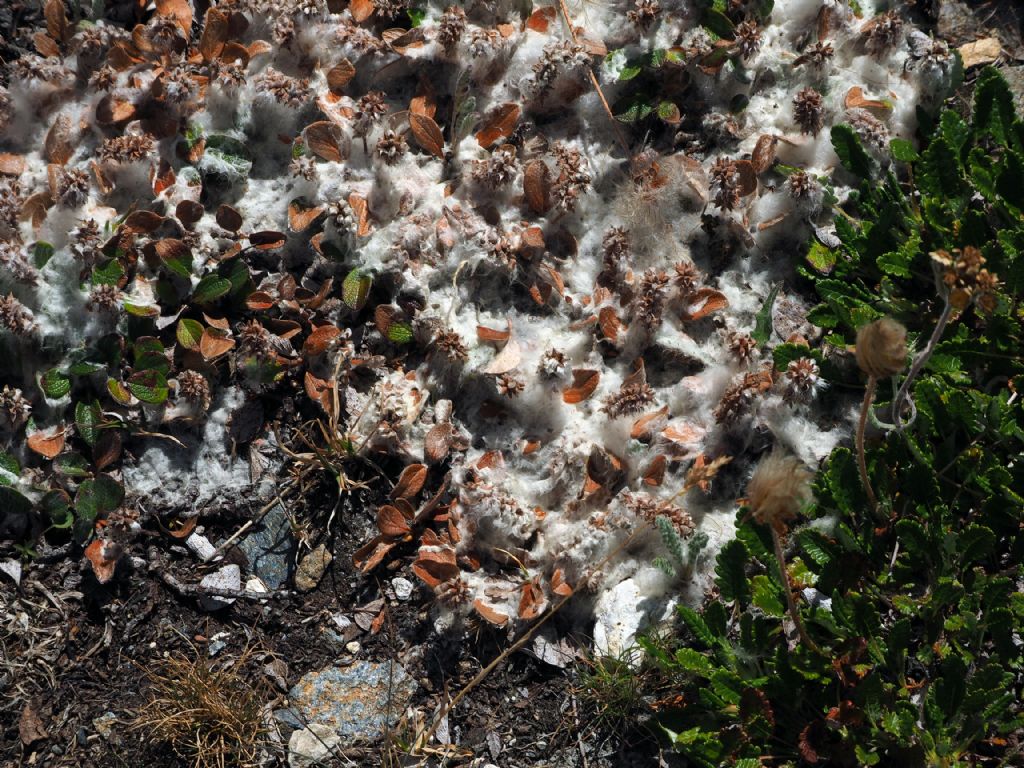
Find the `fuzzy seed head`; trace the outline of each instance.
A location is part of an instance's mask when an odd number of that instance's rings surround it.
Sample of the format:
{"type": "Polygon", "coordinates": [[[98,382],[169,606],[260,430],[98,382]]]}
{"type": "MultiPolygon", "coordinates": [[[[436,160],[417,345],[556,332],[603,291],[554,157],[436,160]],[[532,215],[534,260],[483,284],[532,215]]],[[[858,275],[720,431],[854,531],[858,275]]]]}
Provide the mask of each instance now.
{"type": "Polygon", "coordinates": [[[899,373],[905,369],[907,356],[906,327],[891,318],[885,317],[861,327],[858,331],[856,342],[856,357],[859,367],[868,375],[877,379],[885,378],[899,373]]]}
{"type": "Polygon", "coordinates": [[[14,432],[21,428],[28,420],[33,408],[20,389],[10,387],[5,385],[0,394],[0,431],[7,431],[14,432]]]}
{"type": "Polygon", "coordinates": [[[747,486],[748,505],[755,520],[762,525],[768,525],[780,533],[784,533],[792,520],[796,518],[801,508],[811,497],[810,481],[811,473],[807,467],[795,457],[778,452],[773,452],[759,462],[747,486]]]}
{"type": "Polygon", "coordinates": [[[793,101],[794,119],[803,134],[817,135],[821,130],[824,124],[824,106],[821,94],[812,88],[806,88],[797,93],[793,101]]]}

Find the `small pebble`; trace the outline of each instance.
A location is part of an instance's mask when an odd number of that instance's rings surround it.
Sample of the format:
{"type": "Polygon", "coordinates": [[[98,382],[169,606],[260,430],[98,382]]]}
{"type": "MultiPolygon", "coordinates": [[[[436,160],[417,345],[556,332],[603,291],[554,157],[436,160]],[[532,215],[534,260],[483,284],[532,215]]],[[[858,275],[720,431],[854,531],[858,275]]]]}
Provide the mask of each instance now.
{"type": "Polygon", "coordinates": [[[356,654],[360,651],[361,647],[360,643],[357,641],[352,641],[347,643],[345,647],[348,652],[352,654],[356,654]]]}
{"type": "Polygon", "coordinates": [[[396,577],[391,582],[396,598],[401,601],[406,601],[411,597],[414,587],[413,583],[402,577],[396,577]]]}

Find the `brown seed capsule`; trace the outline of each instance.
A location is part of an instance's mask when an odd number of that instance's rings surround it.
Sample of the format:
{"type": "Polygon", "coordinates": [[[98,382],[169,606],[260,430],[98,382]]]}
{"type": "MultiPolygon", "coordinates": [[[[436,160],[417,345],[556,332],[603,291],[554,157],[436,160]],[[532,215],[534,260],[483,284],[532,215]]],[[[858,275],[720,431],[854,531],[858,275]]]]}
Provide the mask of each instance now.
{"type": "Polygon", "coordinates": [[[856,356],[859,367],[868,375],[877,379],[885,378],[899,373],[905,369],[907,356],[906,329],[902,324],[890,318],[886,317],[863,326],[858,331],[856,343],[856,356]]]}
{"type": "Polygon", "coordinates": [[[811,497],[810,483],[811,473],[799,459],[774,451],[760,461],[747,486],[748,503],[753,517],[758,523],[770,526],[780,533],[784,533],[789,522],[795,518],[802,507],[811,497]]]}

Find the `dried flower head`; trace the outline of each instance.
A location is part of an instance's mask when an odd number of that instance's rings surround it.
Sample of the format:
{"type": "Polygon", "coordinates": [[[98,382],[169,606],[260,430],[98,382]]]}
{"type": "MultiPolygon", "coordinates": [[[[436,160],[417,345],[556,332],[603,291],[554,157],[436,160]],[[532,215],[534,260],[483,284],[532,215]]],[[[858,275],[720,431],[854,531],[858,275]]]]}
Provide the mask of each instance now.
{"type": "Polygon", "coordinates": [[[661,12],[661,7],[657,0],[635,0],[634,4],[634,8],[628,11],[627,15],[628,21],[645,33],[661,12]]]}
{"type": "Polygon", "coordinates": [[[23,248],[19,245],[10,244],[5,242],[0,242],[0,265],[7,273],[14,282],[34,286],[39,284],[39,272],[29,261],[23,248]]]}
{"type": "Polygon", "coordinates": [[[560,378],[566,375],[569,369],[569,364],[565,355],[560,350],[552,349],[544,353],[541,357],[538,364],[538,374],[543,377],[548,378],[560,378]]]}
{"type": "Polygon", "coordinates": [[[398,163],[405,154],[407,150],[407,146],[404,134],[398,133],[387,129],[378,141],[375,150],[375,154],[388,165],[392,166],[398,163]]]}
{"type": "Polygon", "coordinates": [[[872,55],[879,57],[894,47],[899,42],[903,28],[903,21],[895,10],[890,10],[873,18],[867,22],[862,29],[862,35],[867,49],[872,55]]]}
{"type": "Polygon", "coordinates": [[[726,424],[733,422],[749,410],[754,401],[756,395],[766,392],[772,385],[771,375],[766,371],[758,371],[744,374],[741,379],[727,388],[713,414],[716,422],[726,424]]]}
{"type": "Polygon", "coordinates": [[[834,55],[834,48],[830,43],[824,42],[816,42],[795,60],[794,66],[799,66],[803,64],[808,63],[817,68],[824,66],[834,55]]]}
{"type": "Polygon", "coordinates": [[[105,139],[99,150],[99,156],[101,160],[108,162],[126,163],[139,161],[148,157],[154,149],[154,139],[149,133],[140,135],[126,135],[105,139]]]}
{"type": "Polygon", "coordinates": [[[463,580],[461,576],[457,576],[440,584],[436,589],[437,599],[444,605],[449,608],[456,608],[468,602],[472,594],[469,585],[463,580]]]}
{"type": "Polygon", "coordinates": [[[454,331],[441,330],[436,335],[432,343],[433,350],[441,354],[451,362],[465,362],[468,358],[468,350],[458,333],[454,331]]]}
{"type": "Polygon", "coordinates": [[[495,188],[506,185],[516,177],[517,169],[516,147],[507,144],[499,147],[486,158],[473,162],[472,177],[475,182],[491,188],[495,188]]]}
{"type": "Polygon", "coordinates": [[[270,93],[278,103],[291,108],[296,109],[306,104],[310,99],[312,94],[308,80],[290,77],[268,66],[257,79],[256,84],[259,91],[270,93]]]}
{"type": "Polygon", "coordinates": [[[756,21],[748,19],[742,22],[736,26],[734,33],[736,44],[741,57],[745,59],[751,56],[760,48],[762,40],[762,35],[756,21]]]}
{"type": "Polygon", "coordinates": [[[955,251],[956,257],[952,257],[948,252],[941,250],[930,254],[934,262],[939,266],[943,283],[949,292],[950,302],[957,310],[965,310],[973,300],[985,312],[990,313],[995,309],[999,284],[998,277],[982,267],[987,262],[980,250],[973,246],[967,246],[960,250],[955,251]]]}
{"type": "Polygon", "coordinates": [[[633,514],[649,523],[653,524],[657,517],[662,516],[669,520],[680,537],[685,538],[693,534],[696,527],[692,518],[686,511],[666,500],[656,500],[648,494],[631,494],[624,494],[624,502],[633,514]]]}
{"type": "Polygon", "coordinates": [[[5,385],[0,394],[0,431],[16,432],[28,421],[32,408],[20,389],[10,387],[5,385]]]}
{"type": "Polygon", "coordinates": [[[211,400],[210,386],[205,376],[195,370],[184,370],[177,376],[178,396],[196,405],[204,412],[208,410],[211,400]]]}
{"type": "Polygon", "coordinates": [[[370,91],[358,99],[355,108],[355,113],[353,121],[353,132],[358,136],[366,136],[372,128],[388,111],[384,93],[380,91],[370,91]]]}
{"type": "Polygon", "coordinates": [[[786,184],[791,197],[798,200],[809,198],[813,193],[817,183],[814,177],[803,170],[793,172],[788,178],[786,184]]]}
{"type": "Polygon", "coordinates": [[[584,159],[579,151],[558,142],[552,149],[560,173],[552,188],[552,192],[557,206],[564,211],[573,211],[580,195],[589,189],[591,182],[591,177],[584,168],[584,159]]]}
{"type": "Polygon", "coordinates": [[[821,130],[824,124],[824,110],[823,99],[820,93],[812,88],[808,87],[798,92],[793,101],[794,119],[803,134],[817,135],[821,130]]]}
{"type": "Polygon", "coordinates": [[[289,164],[289,173],[292,177],[301,178],[312,181],[316,179],[318,175],[317,165],[315,159],[309,156],[300,156],[291,160],[289,164]]]}
{"type": "Polygon", "coordinates": [[[460,40],[464,32],[466,24],[466,15],[464,9],[460,6],[450,6],[444,11],[439,22],[437,40],[445,50],[451,50],[460,40]]]}
{"type": "Polygon", "coordinates": [[[601,411],[608,414],[609,418],[614,419],[627,415],[639,413],[646,409],[655,399],[655,392],[644,380],[624,383],[618,392],[611,395],[604,402],[601,411]]]}
{"type": "Polygon", "coordinates": [[[63,207],[73,208],[81,206],[88,199],[89,183],[89,178],[87,173],[81,169],[61,168],[57,173],[56,183],[57,203],[63,207]]]}
{"type": "Polygon", "coordinates": [[[684,299],[690,296],[696,289],[702,280],[702,276],[699,270],[693,262],[679,262],[674,265],[675,273],[671,279],[676,288],[680,296],[684,299]]]}
{"type": "Polygon", "coordinates": [[[669,279],[665,272],[653,268],[646,271],[642,277],[633,304],[633,316],[650,332],[656,330],[661,324],[669,279]]]}
{"type": "Polygon", "coordinates": [[[267,331],[257,320],[251,320],[242,323],[238,330],[238,355],[243,358],[251,356],[262,360],[270,356],[273,352],[273,347],[267,331]]]}
{"type": "Polygon", "coordinates": [[[32,313],[10,293],[5,297],[0,297],[0,325],[16,335],[24,336],[35,330],[36,326],[32,313]]]}
{"type": "Polygon", "coordinates": [[[811,498],[810,481],[813,473],[795,457],[774,451],[759,462],[747,486],[747,499],[752,516],[760,524],[769,526],[780,534],[785,532],[790,522],[797,517],[801,509],[811,498]]]}
{"type": "Polygon", "coordinates": [[[825,386],[820,376],[819,368],[815,360],[806,356],[789,362],[786,371],[787,386],[783,398],[788,402],[802,401],[811,399],[821,389],[825,386]]]}
{"type": "Polygon", "coordinates": [[[497,376],[496,381],[497,389],[501,395],[511,398],[518,396],[525,388],[525,382],[520,378],[511,373],[504,373],[497,376]]]}
{"type": "Polygon", "coordinates": [[[848,123],[855,129],[863,141],[879,150],[885,150],[889,143],[889,132],[885,124],[869,112],[862,109],[850,109],[847,114],[848,123]]]}
{"type": "Polygon", "coordinates": [[[541,56],[533,65],[533,77],[530,90],[535,97],[542,97],[551,89],[558,78],[562,74],[573,77],[580,77],[590,65],[589,57],[583,45],[567,40],[546,44],[541,56]]]}
{"type": "Polygon", "coordinates": [[[728,334],[727,339],[727,345],[730,352],[737,361],[745,364],[750,362],[757,355],[757,341],[747,333],[733,331],[728,334]]]}
{"type": "Polygon", "coordinates": [[[740,198],[740,179],[738,167],[734,161],[725,157],[718,157],[711,168],[710,173],[715,205],[722,210],[732,210],[738,205],[740,198]]]}
{"type": "Polygon", "coordinates": [[[860,369],[873,378],[882,379],[899,373],[906,368],[907,349],[906,340],[906,327],[889,317],[885,317],[862,326],[858,331],[856,342],[856,358],[860,369]]]}
{"type": "Polygon", "coordinates": [[[119,311],[122,295],[120,290],[116,286],[112,285],[101,284],[94,287],[91,291],[86,306],[90,311],[112,314],[119,311]]]}

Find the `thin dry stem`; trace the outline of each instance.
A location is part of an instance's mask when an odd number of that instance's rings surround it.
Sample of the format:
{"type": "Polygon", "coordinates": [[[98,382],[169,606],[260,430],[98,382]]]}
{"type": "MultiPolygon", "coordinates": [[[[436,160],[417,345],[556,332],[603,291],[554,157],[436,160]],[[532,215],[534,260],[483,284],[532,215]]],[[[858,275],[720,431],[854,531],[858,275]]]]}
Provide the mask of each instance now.
{"type": "Polygon", "coordinates": [[[873,515],[877,513],[877,499],[871,485],[868,477],[865,450],[865,432],[868,415],[872,405],[878,380],[873,376],[869,376],[862,405],[856,436],[856,449],[858,465],[861,481],[868,499],[871,511],[873,515]]]}
{"type": "Polygon", "coordinates": [[[781,541],[781,536],[775,528],[771,527],[771,534],[777,561],[789,612],[803,644],[812,652],[823,655],[821,648],[809,637],[793,598],[793,588],[787,572],[781,541]]]}

